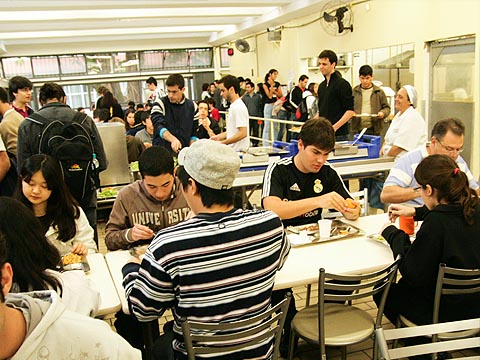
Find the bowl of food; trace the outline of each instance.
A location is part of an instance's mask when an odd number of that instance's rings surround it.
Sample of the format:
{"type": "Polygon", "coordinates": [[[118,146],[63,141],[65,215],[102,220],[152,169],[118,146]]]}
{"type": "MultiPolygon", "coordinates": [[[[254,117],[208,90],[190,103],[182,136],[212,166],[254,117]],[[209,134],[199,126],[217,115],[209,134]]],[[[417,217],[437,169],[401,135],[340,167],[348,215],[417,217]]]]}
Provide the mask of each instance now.
{"type": "Polygon", "coordinates": [[[63,270],[65,271],[76,270],[82,270],[85,272],[89,272],[90,268],[87,260],[85,256],[83,256],[76,254],[72,253],[68,253],[61,258],[63,270]]]}

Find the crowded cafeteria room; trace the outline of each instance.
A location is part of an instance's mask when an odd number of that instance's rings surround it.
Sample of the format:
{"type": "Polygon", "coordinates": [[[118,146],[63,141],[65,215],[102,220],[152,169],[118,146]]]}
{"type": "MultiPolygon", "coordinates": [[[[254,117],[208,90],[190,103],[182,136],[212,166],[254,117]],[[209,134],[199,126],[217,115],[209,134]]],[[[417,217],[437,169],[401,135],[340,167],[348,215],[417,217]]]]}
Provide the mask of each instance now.
{"type": "Polygon", "coordinates": [[[90,0],[41,2],[20,0],[0,2],[0,353],[0,359],[290,359],[480,359],[480,45],[480,0],[329,0],[159,1],[90,0]]]}

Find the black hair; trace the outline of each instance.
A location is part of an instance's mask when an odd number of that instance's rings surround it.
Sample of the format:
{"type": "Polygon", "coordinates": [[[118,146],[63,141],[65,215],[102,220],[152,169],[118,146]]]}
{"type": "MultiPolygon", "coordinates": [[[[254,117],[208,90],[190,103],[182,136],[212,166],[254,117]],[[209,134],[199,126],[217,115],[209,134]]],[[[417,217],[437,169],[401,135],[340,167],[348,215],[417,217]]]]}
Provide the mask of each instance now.
{"type": "Polygon", "coordinates": [[[428,184],[437,191],[437,201],[445,201],[449,204],[458,204],[462,207],[465,221],[471,226],[474,222],[474,217],[479,201],[476,191],[470,188],[469,181],[465,173],[459,169],[457,163],[447,155],[442,155],[434,154],[423,159],[417,167],[414,174],[416,181],[425,189],[428,184]]]}
{"type": "Polygon", "coordinates": [[[208,208],[212,207],[214,205],[224,205],[228,206],[233,205],[233,188],[220,190],[214,189],[201,184],[190,176],[187,172],[183,166],[178,166],[176,173],[177,178],[179,179],[183,189],[185,191],[189,185],[189,179],[193,179],[196,183],[197,189],[203,205],[208,208]]]}
{"type": "Polygon", "coordinates": [[[4,88],[0,87],[0,102],[7,104],[9,103],[9,96],[7,90],[4,88]]]}
{"type": "Polygon", "coordinates": [[[206,104],[208,109],[208,102],[205,100],[201,100],[197,102],[197,106],[198,106],[202,103],[206,104]]]}
{"type": "Polygon", "coordinates": [[[95,109],[93,115],[94,118],[98,117],[100,121],[104,122],[107,121],[110,116],[110,114],[109,110],[104,108],[99,108],[101,109],[95,109]]]}
{"type": "Polygon", "coordinates": [[[229,90],[232,86],[233,87],[236,94],[238,94],[240,90],[240,87],[238,79],[234,76],[232,75],[227,75],[223,77],[222,77],[219,81],[220,84],[224,84],[225,89],[229,90]]]}
{"type": "Polygon", "coordinates": [[[441,141],[448,131],[450,131],[457,136],[464,136],[465,132],[465,126],[462,121],[457,118],[452,117],[450,118],[444,119],[437,122],[434,125],[431,132],[431,137],[434,137],[441,141]]]}
{"type": "Polygon", "coordinates": [[[153,85],[157,86],[157,80],[153,77],[149,77],[146,81],[147,84],[155,84],[153,85]]]}
{"type": "Polygon", "coordinates": [[[63,89],[59,84],[51,82],[47,82],[40,88],[39,93],[39,99],[41,103],[47,103],[48,100],[57,99],[58,101],[62,101],[62,100],[66,95],[63,89]]]}
{"type": "Polygon", "coordinates": [[[299,82],[302,81],[306,80],[304,79],[308,79],[310,78],[306,75],[304,74],[299,77],[299,82]]]}
{"type": "Polygon", "coordinates": [[[151,115],[151,114],[150,110],[145,110],[147,111],[142,111],[140,117],[140,118],[142,122],[142,123],[146,121],[146,119],[150,117],[151,115]]]}
{"type": "Polygon", "coordinates": [[[335,63],[336,66],[338,64],[338,60],[337,56],[335,52],[331,50],[324,50],[319,54],[318,58],[321,59],[326,58],[330,61],[330,65],[331,64],[335,63]]]}
{"type": "Polygon", "coordinates": [[[311,95],[316,95],[315,92],[314,88],[316,87],[314,86],[318,84],[314,82],[312,82],[308,84],[307,89],[308,90],[313,94],[311,95]]]}
{"type": "Polygon", "coordinates": [[[214,107],[216,106],[216,102],[214,98],[208,98],[204,100],[209,104],[212,104],[213,108],[214,107]]]}
{"type": "Polygon", "coordinates": [[[118,104],[118,102],[111,91],[106,91],[103,95],[102,99],[101,100],[101,105],[103,108],[107,108],[107,109],[117,104],[118,104]]]}
{"type": "Polygon", "coordinates": [[[110,91],[106,86],[101,85],[101,86],[98,87],[97,92],[99,94],[103,96],[105,92],[110,91]]]}
{"type": "Polygon", "coordinates": [[[142,177],[149,176],[154,176],[154,177],[166,174],[174,174],[174,161],[172,155],[164,147],[158,146],[152,146],[152,147],[145,149],[141,154],[139,158],[139,170],[142,177]]]}
{"type": "Polygon", "coordinates": [[[27,78],[22,76],[13,76],[9,81],[9,93],[11,100],[15,99],[15,97],[14,93],[18,93],[18,90],[26,88],[33,89],[33,85],[31,81],[27,78]]]}
{"type": "Polygon", "coordinates": [[[176,85],[177,85],[179,89],[183,89],[185,86],[185,82],[184,77],[180,74],[173,74],[169,75],[166,81],[166,86],[168,86],[172,87],[176,85]]]}
{"type": "Polygon", "coordinates": [[[253,82],[249,81],[248,80],[245,84],[245,86],[249,85],[251,87],[255,89],[255,84],[253,82]]]}
{"type": "Polygon", "coordinates": [[[32,205],[23,193],[22,186],[22,182],[29,183],[33,175],[40,170],[46,181],[48,189],[51,190],[51,194],[47,201],[47,206],[46,215],[48,220],[53,226],[58,228],[58,240],[65,242],[73,238],[76,233],[76,226],[75,219],[78,219],[80,215],[80,210],[78,205],[69,191],[64,181],[62,171],[59,162],[51,156],[44,154],[35,154],[25,160],[20,169],[15,193],[14,197],[20,201],[29,208],[32,209],[32,205]]]}
{"type": "Polygon", "coordinates": [[[305,147],[312,145],[322,150],[330,152],[334,148],[335,144],[335,133],[332,124],[326,119],[322,117],[316,119],[310,119],[303,125],[299,135],[299,141],[300,139],[305,147]]]}
{"type": "Polygon", "coordinates": [[[57,279],[44,270],[60,270],[61,258],[57,249],[46,238],[40,222],[26,206],[10,197],[0,197],[0,233],[2,233],[6,244],[2,244],[0,239],[0,253],[2,252],[2,248],[6,247],[6,255],[3,248],[4,253],[0,255],[0,263],[8,262],[12,265],[13,273],[13,282],[19,286],[20,292],[43,290],[50,288],[57,289],[60,285],[57,279]]]}
{"type": "Polygon", "coordinates": [[[373,76],[373,70],[371,66],[367,65],[364,65],[360,67],[359,72],[359,76],[373,76]]]}
{"type": "Polygon", "coordinates": [[[77,110],[77,112],[82,112],[80,111],[84,110],[86,109],[84,107],[79,107],[75,110],[77,110]]]}
{"type": "Polygon", "coordinates": [[[210,84],[208,83],[203,83],[202,86],[202,91],[207,91],[209,88],[210,84]]]}

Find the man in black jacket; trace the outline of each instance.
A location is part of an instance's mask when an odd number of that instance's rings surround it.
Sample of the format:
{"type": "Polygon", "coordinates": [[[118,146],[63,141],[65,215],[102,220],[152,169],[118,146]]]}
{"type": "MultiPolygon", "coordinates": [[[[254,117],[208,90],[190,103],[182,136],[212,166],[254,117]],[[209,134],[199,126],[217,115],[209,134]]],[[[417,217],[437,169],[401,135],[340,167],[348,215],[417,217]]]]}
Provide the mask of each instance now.
{"type": "Polygon", "coordinates": [[[191,100],[186,98],[184,94],[185,90],[185,83],[182,74],[172,74],[166,79],[167,96],[155,99],[151,113],[151,119],[154,126],[154,132],[153,145],[160,145],[165,147],[170,151],[176,154],[183,148],[188,146],[197,139],[196,135],[196,131],[198,127],[198,109],[196,104],[191,100]]]}
{"type": "Polygon", "coordinates": [[[351,85],[335,70],[338,61],[337,56],[332,50],[323,50],[319,55],[319,66],[320,72],[324,75],[325,79],[319,86],[318,91],[318,102],[319,116],[324,117],[331,122],[334,128],[336,141],[341,141],[348,140],[349,134],[349,130],[348,121],[355,115],[354,108],[354,100],[351,85]]]}

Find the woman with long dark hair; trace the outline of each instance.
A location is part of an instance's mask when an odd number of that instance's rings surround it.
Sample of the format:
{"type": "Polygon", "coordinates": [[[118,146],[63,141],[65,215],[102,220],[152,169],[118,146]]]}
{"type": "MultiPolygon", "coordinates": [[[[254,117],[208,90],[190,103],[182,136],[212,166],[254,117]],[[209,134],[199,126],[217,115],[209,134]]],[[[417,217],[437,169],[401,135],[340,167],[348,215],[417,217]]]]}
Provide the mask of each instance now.
{"type": "Polygon", "coordinates": [[[83,211],[71,195],[63,179],[63,175],[58,161],[49,155],[37,154],[26,159],[20,168],[15,197],[32,210],[43,226],[44,233],[50,242],[57,247],[62,255],[69,252],[80,255],[85,255],[90,252],[96,252],[97,248],[93,238],[94,234],[83,211]]]}
{"type": "Polygon", "coordinates": [[[111,119],[113,117],[118,117],[123,118],[124,113],[123,112],[121,105],[119,104],[117,100],[114,96],[112,92],[108,91],[106,91],[103,95],[102,99],[100,103],[100,108],[103,108],[108,110],[109,112],[109,116],[107,120],[111,119]]]}
{"type": "Polygon", "coordinates": [[[11,293],[47,290],[54,290],[58,292],[65,306],[70,310],[87,315],[94,315],[99,305],[99,293],[91,287],[83,271],[68,271],[62,273],[61,258],[58,251],[46,238],[40,222],[28,208],[17,200],[7,197],[0,197],[0,231],[6,239],[7,247],[7,260],[13,267],[13,283],[11,293]]]}
{"type": "MultiPolygon", "coordinates": [[[[467,176],[458,167],[455,161],[446,155],[429,155],[419,164],[415,172],[415,178],[420,186],[419,190],[425,206],[421,208],[414,208],[402,205],[391,205],[389,209],[390,218],[393,222],[398,216],[415,216],[415,220],[424,220],[412,243],[405,232],[392,225],[386,227],[381,234],[388,241],[395,257],[401,255],[401,261],[399,267],[402,277],[399,282],[391,286],[384,313],[394,325],[400,314],[419,325],[432,323],[433,314],[433,303],[439,264],[444,263],[450,267],[466,269],[480,269],[480,213],[479,198],[474,190],[470,188],[467,176]]],[[[443,299],[439,317],[441,322],[459,320],[480,316],[480,297],[476,295],[466,295],[460,299],[457,296],[454,303],[448,298],[443,299]]]]}

